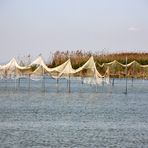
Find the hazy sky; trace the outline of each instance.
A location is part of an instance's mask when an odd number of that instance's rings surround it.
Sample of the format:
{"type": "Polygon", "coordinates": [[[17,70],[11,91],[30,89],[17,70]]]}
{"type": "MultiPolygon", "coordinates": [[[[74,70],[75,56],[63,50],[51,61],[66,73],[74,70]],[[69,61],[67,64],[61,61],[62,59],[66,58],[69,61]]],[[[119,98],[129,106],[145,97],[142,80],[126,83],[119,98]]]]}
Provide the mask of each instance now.
{"type": "Polygon", "coordinates": [[[44,58],[48,58],[50,53],[56,50],[77,50],[102,51],[103,49],[109,51],[134,51],[139,50],[148,51],[148,0],[0,0],[0,61],[6,61],[15,56],[15,57],[30,54],[35,57],[42,53],[44,58]]]}

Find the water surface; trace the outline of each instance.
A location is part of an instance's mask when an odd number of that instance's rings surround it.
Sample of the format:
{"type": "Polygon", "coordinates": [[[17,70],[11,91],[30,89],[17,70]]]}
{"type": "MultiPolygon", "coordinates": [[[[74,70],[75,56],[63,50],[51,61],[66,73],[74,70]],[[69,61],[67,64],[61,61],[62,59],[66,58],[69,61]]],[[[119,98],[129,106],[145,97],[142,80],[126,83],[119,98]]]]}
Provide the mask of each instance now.
{"type": "Polygon", "coordinates": [[[128,95],[125,94],[125,80],[115,80],[115,85],[100,85],[99,87],[73,82],[71,85],[71,93],[68,93],[67,83],[61,80],[58,85],[52,80],[48,80],[45,84],[44,88],[42,82],[35,82],[31,81],[30,89],[28,89],[28,81],[24,80],[24,83],[21,82],[20,86],[16,83],[8,83],[1,82],[0,93],[0,148],[28,148],[32,147],[37,148],[51,147],[55,148],[64,147],[78,147],[82,148],[109,147],[148,147],[148,82],[141,80],[135,80],[133,84],[130,80],[128,83],[128,95]]]}

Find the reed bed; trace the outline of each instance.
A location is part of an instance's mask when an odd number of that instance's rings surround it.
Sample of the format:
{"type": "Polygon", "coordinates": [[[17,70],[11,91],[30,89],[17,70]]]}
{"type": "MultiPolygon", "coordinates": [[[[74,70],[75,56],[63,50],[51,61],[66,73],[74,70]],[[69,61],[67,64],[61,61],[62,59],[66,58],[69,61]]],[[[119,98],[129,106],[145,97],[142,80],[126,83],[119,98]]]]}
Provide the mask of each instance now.
{"type": "Polygon", "coordinates": [[[148,65],[148,53],[144,52],[146,53],[131,52],[123,53],[125,52],[118,53],[102,54],[98,53],[94,53],[90,52],[91,51],[86,52],[79,50],[75,51],[56,51],[53,55],[53,57],[50,66],[55,67],[53,66],[57,66],[61,64],[69,58],[70,58],[72,63],[73,67],[79,67],[85,63],[90,57],[92,54],[94,57],[95,62],[100,64],[112,62],[112,61],[116,60],[121,63],[124,64],[125,64],[125,60],[126,56],[128,60],[127,63],[129,63],[135,60],[142,65],[148,65]]]}
{"type": "MultiPolygon", "coordinates": [[[[84,64],[90,57],[91,56],[93,56],[96,63],[96,66],[99,72],[103,75],[105,72],[107,67],[102,67],[101,69],[100,65],[104,63],[108,63],[113,61],[116,60],[122,64],[125,64],[126,62],[126,56],[127,58],[127,63],[129,63],[135,60],[136,61],[140,64],[143,65],[148,65],[148,53],[146,52],[130,52],[124,53],[126,52],[116,53],[105,54],[101,53],[95,53],[88,51],[89,52],[85,52],[81,50],[76,50],[78,51],[57,51],[53,54],[51,63],[47,66],[52,67],[54,67],[59,65],[63,63],[68,59],[69,59],[70,57],[73,68],[76,69],[84,64]]],[[[144,78],[148,78],[148,68],[146,69],[140,68],[136,65],[133,67],[129,67],[128,70],[128,77],[134,77],[139,78],[143,77],[144,78]]],[[[118,65],[116,66],[111,66],[110,69],[110,76],[113,77],[125,77],[125,68],[121,67],[118,65]]]]}

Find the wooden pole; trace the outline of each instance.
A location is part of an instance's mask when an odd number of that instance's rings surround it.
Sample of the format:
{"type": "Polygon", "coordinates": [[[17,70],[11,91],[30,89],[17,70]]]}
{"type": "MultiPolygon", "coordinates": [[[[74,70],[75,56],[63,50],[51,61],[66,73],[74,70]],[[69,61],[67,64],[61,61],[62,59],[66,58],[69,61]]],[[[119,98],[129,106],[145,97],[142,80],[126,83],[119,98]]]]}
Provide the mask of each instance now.
{"type": "Polygon", "coordinates": [[[18,81],[18,89],[20,86],[20,80],[21,78],[19,76],[18,81]]]}
{"type": "Polygon", "coordinates": [[[44,71],[44,67],[43,70],[42,77],[43,75],[42,84],[43,92],[45,92],[45,82],[44,71]]]}
{"type": "MultiPolygon", "coordinates": [[[[69,69],[69,94],[71,92],[71,88],[70,88],[71,81],[70,81],[70,69],[69,69]]],[[[69,59],[70,59],[70,55],[69,55],[69,59]]],[[[69,68],[70,68],[70,67],[69,68]]]]}
{"type": "Polygon", "coordinates": [[[16,78],[15,76],[15,90],[17,90],[16,83],[17,83],[16,78]]]}
{"type": "Polygon", "coordinates": [[[58,77],[56,83],[57,81],[57,86],[59,82],[58,77]]]}
{"type": "Polygon", "coordinates": [[[56,82],[57,94],[59,92],[58,87],[59,81],[57,77],[56,82]]]}
{"type": "Polygon", "coordinates": [[[17,76],[16,71],[16,66],[15,68],[15,90],[17,90],[16,83],[16,74],[17,76]]]}
{"type": "Polygon", "coordinates": [[[135,71],[133,66],[132,71],[132,87],[133,85],[134,77],[135,71]]]}
{"type": "Polygon", "coordinates": [[[134,77],[132,75],[132,87],[133,85],[134,77]]]}
{"type": "Polygon", "coordinates": [[[7,81],[8,79],[6,77],[5,82],[5,88],[7,91],[7,81]]]}
{"type": "Polygon", "coordinates": [[[114,86],[114,75],[112,81],[112,86],[114,86]]]}
{"type": "Polygon", "coordinates": [[[127,94],[127,55],[126,58],[126,85],[125,94],[127,94]]]}
{"type": "Polygon", "coordinates": [[[7,82],[8,78],[7,75],[7,71],[5,69],[5,88],[7,91],[7,82]]]}
{"type": "Polygon", "coordinates": [[[45,78],[43,74],[42,83],[42,90],[45,91],[45,78]]]}
{"type": "Polygon", "coordinates": [[[96,94],[98,92],[98,88],[97,79],[95,68],[94,69],[94,78],[96,85],[96,94]]]}
{"type": "Polygon", "coordinates": [[[114,65],[112,66],[113,70],[113,75],[112,82],[112,86],[114,86],[115,76],[115,69],[114,65]]]}
{"type": "Polygon", "coordinates": [[[30,90],[30,75],[29,73],[28,82],[29,80],[28,87],[29,92],[30,90]]]}
{"type": "Polygon", "coordinates": [[[70,83],[71,83],[70,78],[70,73],[69,75],[69,79],[68,83],[69,81],[68,86],[68,92],[70,93],[71,92],[70,83]]]}

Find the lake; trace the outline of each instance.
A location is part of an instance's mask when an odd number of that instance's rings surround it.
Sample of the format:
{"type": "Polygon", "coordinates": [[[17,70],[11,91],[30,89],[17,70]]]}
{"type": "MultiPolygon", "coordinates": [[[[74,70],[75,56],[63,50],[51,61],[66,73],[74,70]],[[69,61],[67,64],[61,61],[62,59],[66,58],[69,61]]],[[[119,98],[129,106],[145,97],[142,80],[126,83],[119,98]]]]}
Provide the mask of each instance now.
{"type": "Polygon", "coordinates": [[[102,84],[97,86],[86,84],[82,84],[81,81],[71,80],[70,93],[67,84],[67,80],[61,80],[57,83],[54,79],[46,79],[45,82],[41,81],[30,81],[26,79],[22,79],[19,84],[18,80],[1,80],[0,83],[0,148],[31,148],[29,147],[37,148],[59,148],[63,147],[74,148],[117,147],[143,147],[148,148],[148,80],[128,80],[127,94],[125,94],[126,84],[124,79],[115,79],[113,87],[111,79],[111,84],[102,84]]]}

